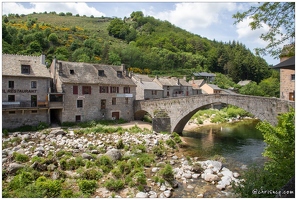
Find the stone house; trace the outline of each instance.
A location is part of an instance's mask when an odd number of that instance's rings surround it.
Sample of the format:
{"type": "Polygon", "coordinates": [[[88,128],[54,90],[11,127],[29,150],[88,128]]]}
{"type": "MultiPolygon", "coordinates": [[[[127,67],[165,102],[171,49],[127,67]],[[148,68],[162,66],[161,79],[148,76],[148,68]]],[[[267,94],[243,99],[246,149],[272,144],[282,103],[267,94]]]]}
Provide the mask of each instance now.
{"type": "Polygon", "coordinates": [[[295,56],[291,56],[293,57],[281,57],[280,62],[280,63],[272,67],[274,69],[279,69],[280,71],[280,97],[281,99],[295,101],[295,56]]]}
{"type": "Polygon", "coordinates": [[[106,119],[117,119],[121,118],[128,121],[133,120],[134,116],[134,107],[133,107],[136,94],[136,86],[132,80],[128,77],[124,65],[118,66],[84,63],[62,61],[54,59],[51,65],[50,70],[53,81],[53,89],[56,89],[57,94],[63,94],[63,109],[53,109],[50,114],[60,122],[75,122],[95,120],[106,119]]]}
{"type": "Polygon", "coordinates": [[[153,78],[151,78],[147,75],[136,74],[132,74],[131,77],[132,81],[137,85],[136,90],[136,100],[141,100],[158,99],[163,97],[163,91],[162,87],[155,82],[153,82],[153,78]]]}
{"type": "Polygon", "coordinates": [[[192,95],[192,85],[187,82],[186,81],[186,77],[185,77],[182,79],[181,79],[174,77],[160,77],[160,79],[157,75],[153,80],[153,81],[163,88],[163,98],[172,97],[187,96],[192,95]]]}
{"type": "Polygon", "coordinates": [[[194,76],[198,78],[196,79],[203,79],[207,82],[205,83],[210,83],[214,81],[215,79],[215,77],[216,75],[212,73],[204,72],[200,72],[198,73],[193,73],[194,76]]]}
{"type": "Polygon", "coordinates": [[[201,88],[204,94],[218,94],[222,92],[222,89],[217,86],[217,85],[205,83],[205,84],[202,85],[201,88]]]}
{"type": "Polygon", "coordinates": [[[195,95],[202,94],[202,91],[201,86],[207,82],[203,79],[194,80],[194,78],[193,76],[191,81],[190,79],[188,83],[191,84],[192,88],[192,95],[195,95]]]}
{"type": "Polygon", "coordinates": [[[2,128],[11,129],[26,125],[36,126],[41,122],[49,123],[49,116],[48,112],[49,108],[49,91],[51,79],[50,74],[45,64],[45,55],[37,56],[29,56],[19,55],[3,54],[2,57],[2,128]]]}

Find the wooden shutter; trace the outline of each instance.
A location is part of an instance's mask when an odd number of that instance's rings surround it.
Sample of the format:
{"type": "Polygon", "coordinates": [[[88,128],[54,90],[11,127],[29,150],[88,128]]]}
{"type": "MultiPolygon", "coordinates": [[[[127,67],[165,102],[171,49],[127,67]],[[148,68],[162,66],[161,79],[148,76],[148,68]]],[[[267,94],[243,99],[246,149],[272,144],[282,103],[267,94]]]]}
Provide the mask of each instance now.
{"type": "Polygon", "coordinates": [[[73,94],[78,94],[78,86],[73,86],[73,94]]]}

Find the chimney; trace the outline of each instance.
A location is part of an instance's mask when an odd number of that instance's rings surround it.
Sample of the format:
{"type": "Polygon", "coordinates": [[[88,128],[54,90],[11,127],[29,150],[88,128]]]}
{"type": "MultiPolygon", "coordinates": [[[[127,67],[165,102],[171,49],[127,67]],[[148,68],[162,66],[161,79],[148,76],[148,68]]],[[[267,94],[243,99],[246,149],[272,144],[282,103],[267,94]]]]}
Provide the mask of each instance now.
{"type": "Polygon", "coordinates": [[[42,54],[40,57],[40,63],[44,65],[45,65],[45,55],[42,54]]]}
{"type": "Polygon", "coordinates": [[[183,76],[183,80],[187,81],[186,80],[186,76],[183,76]]]}
{"type": "Polygon", "coordinates": [[[180,85],[180,79],[178,77],[177,82],[177,84],[180,85]]]}
{"type": "Polygon", "coordinates": [[[195,79],[193,75],[192,77],[192,84],[194,84],[194,79],[195,79]]]}

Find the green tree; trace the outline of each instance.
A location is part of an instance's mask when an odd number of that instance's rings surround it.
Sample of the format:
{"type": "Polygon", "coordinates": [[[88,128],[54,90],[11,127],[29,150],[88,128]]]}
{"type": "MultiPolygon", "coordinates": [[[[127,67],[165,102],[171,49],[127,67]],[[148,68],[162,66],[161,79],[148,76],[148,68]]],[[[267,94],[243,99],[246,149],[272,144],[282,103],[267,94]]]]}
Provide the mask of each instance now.
{"type": "Polygon", "coordinates": [[[295,2],[261,2],[256,6],[252,6],[246,11],[242,13],[238,12],[232,16],[236,19],[235,24],[239,23],[249,16],[253,20],[249,24],[252,30],[258,29],[264,26],[262,25],[266,23],[269,27],[269,31],[266,33],[261,35],[260,38],[269,43],[265,48],[258,48],[257,53],[265,55],[267,52],[271,55],[276,58],[280,55],[281,51],[280,45],[286,42],[291,42],[291,40],[295,38],[295,2]]]}
{"type": "Polygon", "coordinates": [[[56,33],[51,33],[48,37],[48,41],[52,42],[53,44],[57,44],[58,42],[58,37],[56,33]]]}
{"type": "Polygon", "coordinates": [[[264,96],[264,93],[263,88],[259,87],[256,82],[253,81],[239,89],[239,93],[241,94],[248,95],[260,96],[264,96]]]}

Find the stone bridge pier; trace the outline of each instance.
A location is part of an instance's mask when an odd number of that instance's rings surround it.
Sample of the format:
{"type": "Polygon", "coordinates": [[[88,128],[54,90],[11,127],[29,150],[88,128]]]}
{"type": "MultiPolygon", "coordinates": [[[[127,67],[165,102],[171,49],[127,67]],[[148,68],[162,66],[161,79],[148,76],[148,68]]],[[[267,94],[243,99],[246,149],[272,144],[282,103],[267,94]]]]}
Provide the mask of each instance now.
{"type": "Polygon", "coordinates": [[[276,126],[278,115],[289,111],[291,107],[295,108],[295,101],[288,101],[275,98],[262,97],[245,95],[216,94],[210,94],[206,95],[202,94],[203,95],[198,95],[183,97],[168,98],[153,100],[141,100],[135,101],[134,109],[135,111],[135,119],[141,119],[145,113],[149,113],[153,119],[153,130],[159,132],[164,131],[182,133],[183,130],[186,124],[189,120],[198,110],[215,103],[222,103],[237,106],[249,112],[262,121],[267,121],[276,126]]]}

